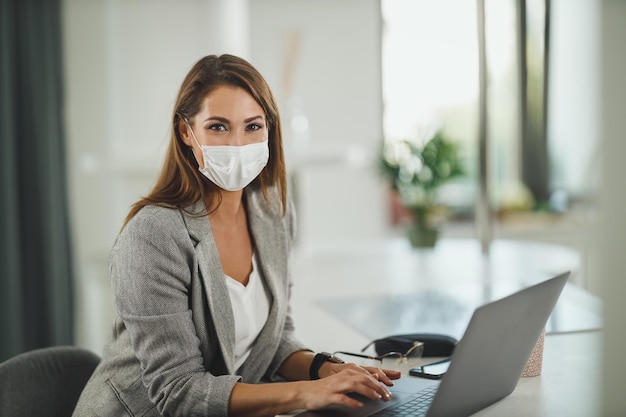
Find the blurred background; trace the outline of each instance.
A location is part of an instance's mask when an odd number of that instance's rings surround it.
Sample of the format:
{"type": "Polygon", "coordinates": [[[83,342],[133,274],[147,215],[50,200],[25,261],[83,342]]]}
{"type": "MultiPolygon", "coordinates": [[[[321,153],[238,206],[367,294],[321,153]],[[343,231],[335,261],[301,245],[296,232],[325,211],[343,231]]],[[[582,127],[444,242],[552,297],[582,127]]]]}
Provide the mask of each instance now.
{"type": "MultiPolygon", "coordinates": [[[[404,236],[404,225],[397,215],[397,202],[376,167],[383,142],[405,139],[419,141],[440,130],[460,147],[466,173],[442,187],[438,196],[449,212],[440,232],[442,238],[507,239],[557,244],[577,252],[582,262],[574,283],[604,299],[606,329],[624,310],[610,297],[624,289],[619,249],[624,242],[624,222],[618,209],[624,206],[621,161],[623,146],[625,2],[614,0],[180,0],[60,0],[51,2],[2,0],[1,20],[2,197],[1,360],[25,350],[49,344],[74,343],[100,352],[115,314],[108,283],[108,254],[130,205],[149,191],[157,176],[169,138],[169,122],[178,86],[195,61],[207,54],[231,53],[248,59],[266,77],[280,104],[292,193],[298,209],[299,234],[296,250],[302,257],[328,245],[345,245],[404,236]]],[[[624,343],[621,328],[607,335],[607,359],[624,343]]]]}

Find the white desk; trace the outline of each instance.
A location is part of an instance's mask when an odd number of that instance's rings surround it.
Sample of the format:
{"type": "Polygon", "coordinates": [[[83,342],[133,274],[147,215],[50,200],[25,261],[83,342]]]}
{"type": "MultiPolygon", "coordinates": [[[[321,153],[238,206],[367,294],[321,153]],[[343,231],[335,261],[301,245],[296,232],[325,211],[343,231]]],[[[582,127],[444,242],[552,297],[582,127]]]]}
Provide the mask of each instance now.
{"type": "MultiPolygon", "coordinates": [[[[478,245],[466,240],[444,240],[432,251],[413,251],[403,239],[393,239],[387,241],[331,246],[312,252],[295,254],[293,265],[294,292],[293,297],[294,317],[299,338],[313,349],[319,351],[357,351],[371,340],[371,335],[321,306],[328,299],[340,300],[357,297],[395,296],[437,288],[448,288],[476,283],[491,282],[492,297],[499,291],[511,290],[506,284],[501,289],[498,283],[519,280],[530,284],[567,269],[577,271],[579,258],[575,251],[560,246],[522,242],[496,242],[490,259],[485,261],[480,253],[478,245]]],[[[512,395],[480,412],[476,416],[597,416],[599,396],[601,333],[597,331],[583,331],[572,333],[546,335],[542,376],[521,379],[512,395]]]]}

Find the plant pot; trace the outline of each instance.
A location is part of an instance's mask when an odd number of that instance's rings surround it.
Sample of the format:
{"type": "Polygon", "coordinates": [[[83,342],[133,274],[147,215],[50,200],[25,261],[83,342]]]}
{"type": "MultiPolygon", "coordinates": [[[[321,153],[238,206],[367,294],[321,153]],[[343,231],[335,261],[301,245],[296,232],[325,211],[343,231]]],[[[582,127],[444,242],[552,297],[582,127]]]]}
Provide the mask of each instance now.
{"type": "Polygon", "coordinates": [[[430,248],[434,247],[438,239],[439,231],[434,228],[430,228],[419,225],[415,225],[408,230],[408,235],[411,245],[415,248],[430,248]]]}

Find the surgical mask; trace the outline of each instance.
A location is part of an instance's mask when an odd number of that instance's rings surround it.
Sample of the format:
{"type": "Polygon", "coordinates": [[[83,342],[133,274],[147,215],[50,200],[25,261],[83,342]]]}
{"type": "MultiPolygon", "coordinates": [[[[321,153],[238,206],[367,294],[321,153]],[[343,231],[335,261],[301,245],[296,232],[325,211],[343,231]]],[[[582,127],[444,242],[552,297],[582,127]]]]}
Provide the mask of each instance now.
{"type": "Polygon", "coordinates": [[[193,137],[196,142],[201,149],[203,154],[204,168],[199,169],[208,179],[221,188],[228,191],[235,191],[243,189],[255,179],[266,165],[269,159],[269,148],[267,139],[261,142],[240,146],[204,146],[199,144],[191,126],[188,125],[193,137]]]}

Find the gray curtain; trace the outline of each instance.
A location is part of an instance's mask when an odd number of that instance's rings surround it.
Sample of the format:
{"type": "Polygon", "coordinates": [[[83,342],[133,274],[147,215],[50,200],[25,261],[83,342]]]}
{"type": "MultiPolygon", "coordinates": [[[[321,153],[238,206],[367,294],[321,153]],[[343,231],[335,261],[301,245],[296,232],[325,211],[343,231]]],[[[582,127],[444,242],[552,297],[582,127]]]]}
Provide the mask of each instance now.
{"type": "Polygon", "coordinates": [[[21,352],[40,347],[73,343],[72,279],[63,122],[63,102],[60,0],[0,0],[0,219],[1,230],[0,251],[0,361],[21,352]]]}

